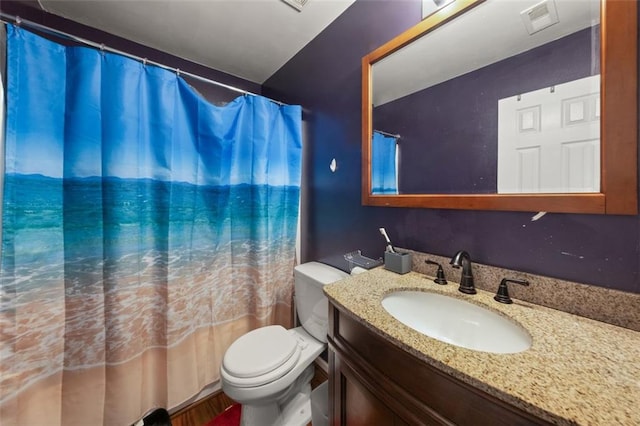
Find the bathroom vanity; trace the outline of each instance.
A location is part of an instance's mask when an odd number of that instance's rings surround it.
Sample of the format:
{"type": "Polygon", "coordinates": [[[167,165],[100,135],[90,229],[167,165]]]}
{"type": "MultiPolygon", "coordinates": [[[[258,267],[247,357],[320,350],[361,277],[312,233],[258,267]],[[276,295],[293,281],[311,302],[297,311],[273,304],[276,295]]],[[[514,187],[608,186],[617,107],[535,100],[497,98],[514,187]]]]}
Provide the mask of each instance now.
{"type": "Polygon", "coordinates": [[[378,268],[325,287],[330,302],[329,331],[330,394],[332,423],[338,425],[469,424],[616,424],[625,425],[640,424],[640,364],[640,332],[615,326],[518,300],[509,306],[493,301],[494,294],[479,290],[475,296],[458,293],[456,282],[442,287],[433,283],[432,278],[415,272],[400,275],[378,268]],[[464,300],[491,310],[523,327],[531,335],[532,347],[519,353],[503,354],[477,351],[453,345],[427,336],[399,322],[383,309],[381,301],[388,294],[400,290],[413,290],[437,293],[464,300]]]}

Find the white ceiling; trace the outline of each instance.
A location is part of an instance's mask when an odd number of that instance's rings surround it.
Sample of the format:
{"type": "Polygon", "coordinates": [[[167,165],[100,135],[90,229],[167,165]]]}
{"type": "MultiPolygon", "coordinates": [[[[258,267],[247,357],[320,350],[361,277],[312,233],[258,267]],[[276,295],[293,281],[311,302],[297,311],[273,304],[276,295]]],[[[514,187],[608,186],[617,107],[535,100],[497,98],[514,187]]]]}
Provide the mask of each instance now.
{"type": "Polygon", "coordinates": [[[280,0],[49,0],[38,0],[46,11],[203,65],[261,84],[272,75],[356,0],[308,0],[301,13],[280,0]]]}
{"type": "Polygon", "coordinates": [[[559,22],[532,35],[528,33],[519,13],[539,3],[543,0],[491,0],[484,3],[375,64],[373,71],[374,105],[377,106],[440,83],[565,36],[600,22],[600,0],[555,0],[559,22]]]}

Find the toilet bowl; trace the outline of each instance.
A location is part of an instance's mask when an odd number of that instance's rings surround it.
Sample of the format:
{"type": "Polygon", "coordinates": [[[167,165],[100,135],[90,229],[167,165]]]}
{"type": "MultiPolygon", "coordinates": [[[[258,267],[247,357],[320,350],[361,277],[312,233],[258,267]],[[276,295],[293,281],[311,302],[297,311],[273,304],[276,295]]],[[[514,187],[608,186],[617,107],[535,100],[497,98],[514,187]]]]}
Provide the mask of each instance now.
{"type": "Polygon", "coordinates": [[[301,426],[311,422],[310,381],[314,374],[313,362],[326,348],[328,304],[322,290],[323,286],[347,277],[347,273],[317,262],[311,262],[297,266],[294,270],[296,311],[302,325],[288,330],[278,325],[262,327],[251,331],[240,337],[227,349],[220,369],[222,388],[226,395],[242,404],[241,425],[245,426],[264,425],[301,426]]]}

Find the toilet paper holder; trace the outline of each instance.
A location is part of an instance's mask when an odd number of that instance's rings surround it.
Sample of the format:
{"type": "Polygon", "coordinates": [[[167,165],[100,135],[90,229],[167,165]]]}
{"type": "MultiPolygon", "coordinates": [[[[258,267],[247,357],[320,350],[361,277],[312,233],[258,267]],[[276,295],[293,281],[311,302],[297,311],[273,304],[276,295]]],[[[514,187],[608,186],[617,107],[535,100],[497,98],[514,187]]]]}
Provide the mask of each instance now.
{"type": "Polygon", "coordinates": [[[356,265],[365,269],[371,269],[375,267],[379,266],[383,264],[382,258],[374,259],[362,255],[361,250],[357,250],[345,254],[344,259],[348,262],[350,272],[356,265]]]}

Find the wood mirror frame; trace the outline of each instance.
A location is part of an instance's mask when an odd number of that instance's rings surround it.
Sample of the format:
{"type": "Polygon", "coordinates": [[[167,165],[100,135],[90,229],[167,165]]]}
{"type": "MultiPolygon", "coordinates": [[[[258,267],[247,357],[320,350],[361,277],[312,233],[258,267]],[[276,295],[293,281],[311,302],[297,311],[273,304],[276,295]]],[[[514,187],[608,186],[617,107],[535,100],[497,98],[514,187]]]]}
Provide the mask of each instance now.
{"type": "Polygon", "coordinates": [[[371,184],[372,92],[372,65],[387,56],[486,0],[456,0],[362,58],[362,204],[372,206],[482,210],[527,211],[603,214],[625,214],[634,215],[638,213],[638,177],[637,172],[638,154],[637,47],[637,1],[615,0],[602,0],[601,7],[601,193],[539,194],[419,194],[375,195],[371,193],[371,184]]]}

